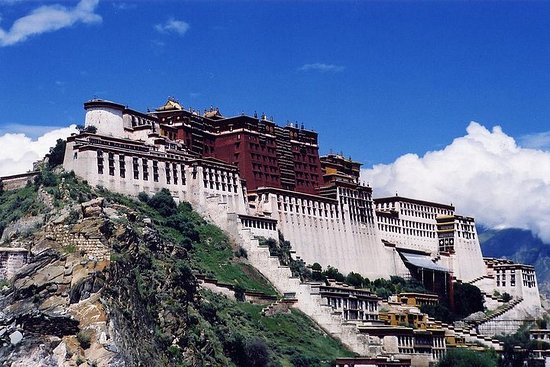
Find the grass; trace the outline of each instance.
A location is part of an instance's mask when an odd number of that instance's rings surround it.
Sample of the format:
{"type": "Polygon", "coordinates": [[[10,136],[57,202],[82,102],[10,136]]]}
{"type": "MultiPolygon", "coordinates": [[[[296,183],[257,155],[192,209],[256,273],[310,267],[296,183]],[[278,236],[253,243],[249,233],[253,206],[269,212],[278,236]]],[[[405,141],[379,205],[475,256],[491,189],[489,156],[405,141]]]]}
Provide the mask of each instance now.
{"type": "Polygon", "coordinates": [[[16,190],[4,191],[0,193],[0,236],[7,225],[29,214],[36,215],[40,213],[44,205],[37,200],[37,189],[34,185],[30,184],[25,187],[16,190]]]}
{"type": "Polygon", "coordinates": [[[271,295],[277,294],[273,287],[269,284],[257,270],[248,264],[241,262],[239,258],[234,258],[234,254],[228,238],[220,229],[210,224],[206,224],[199,227],[198,230],[201,241],[192,249],[191,263],[193,267],[208,275],[213,275],[218,281],[235,285],[239,285],[247,290],[259,291],[271,295]]]}
{"type": "MultiPolygon", "coordinates": [[[[269,295],[277,295],[276,291],[268,281],[253,267],[234,256],[234,250],[228,237],[223,231],[214,225],[208,223],[186,203],[178,205],[177,214],[182,220],[187,222],[192,232],[198,234],[198,239],[193,242],[190,251],[190,261],[194,270],[224,283],[239,285],[247,290],[262,292],[269,295]]],[[[163,217],[158,211],[141,201],[135,200],[126,196],[102,190],[100,194],[108,200],[126,206],[147,217],[151,218],[154,224],[158,229],[164,239],[176,244],[182,243],[189,236],[179,230],[167,225],[167,218],[163,217]]]]}
{"type": "Polygon", "coordinates": [[[281,366],[293,366],[292,360],[298,356],[319,360],[315,364],[310,365],[321,366],[330,366],[332,361],[338,357],[351,357],[356,355],[343,347],[339,342],[323,333],[315,323],[300,311],[292,309],[291,313],[283,313],[268,317],[261,314],[262,306],[243,302],[234,302],[205,290],[201,295],[218,310],[218,317],[232,330],[237,332],[246,338],[262,338],[281,366]]]}

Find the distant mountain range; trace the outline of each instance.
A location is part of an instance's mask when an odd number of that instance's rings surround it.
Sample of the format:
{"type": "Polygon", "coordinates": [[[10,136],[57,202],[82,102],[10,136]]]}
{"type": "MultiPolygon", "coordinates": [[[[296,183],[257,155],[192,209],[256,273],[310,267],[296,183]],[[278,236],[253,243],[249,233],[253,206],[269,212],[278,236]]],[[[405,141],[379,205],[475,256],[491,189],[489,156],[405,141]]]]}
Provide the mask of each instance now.
{"type": "Polygon", "coordinates": [[[535,267],[540,290],[546,297],[550,297],[550,244],[545,243],[535,236],[530,231],[515,228],[498,230],[478,228],[478,232],[483,256],[488,257],[505,258],[513,260],[520,263],[532,265],[535,267]]]}

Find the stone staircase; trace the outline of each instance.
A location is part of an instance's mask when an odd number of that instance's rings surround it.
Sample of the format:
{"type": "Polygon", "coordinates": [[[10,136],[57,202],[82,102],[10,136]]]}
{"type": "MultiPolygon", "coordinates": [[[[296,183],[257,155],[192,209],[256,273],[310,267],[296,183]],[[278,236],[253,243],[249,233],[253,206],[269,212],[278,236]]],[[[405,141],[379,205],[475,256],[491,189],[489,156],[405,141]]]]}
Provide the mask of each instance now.
{"type": "Polygon", "coordinates": [[[504,315],[512,310],[523,301],[523,298],[516,298],[518,299],[514,299],[506,304],[503,308],[497,310],[492,314],[485,317],[483,319],[472,322],[475,326],[479,326],[483,324],[493,320],[499,317],[504,315]]]}
{"type": "Polygon", "coordinates": [[[428,320],[432,327],[446,329],[446,336],[453,336],[465,338],[464,339],[466,343],[482,345],[489,348],[493,348],[498,351],[503,349],[502,348],[503,343],[497,339],[486,335],[482,335],[477,332],[475,327],[468,325],[465,327],[459,327],[452,324],[448,324],[441,321],[437,320],[432,317],[429,317],[428,320]]]}
{"type": "MultiPolygon", "coordinates": [[[[292,302],[294,307],[298,309],[315,321],[326,333],[338,339],[351,350],[361,355],[370,355],[379,354],[383,351],[380,341],[366,335],[360,334],[355,324],[345,322],[339,312],[334,312],[331,306],[323,304],[321,296],[317,290],[319,285],[315,283],[302,283],[299,278],[293,276],[289,267],[280,264],[278,257],[271,256],[267,246],[260,246],[258,239],[254,237],[250,229],[239,229],[235,238],[248,253],[248,259],[253,266],[264,275],[283,296],[283,302],[292,302]]],[[[231,236],[236,234],[230,232],[231,236]]],[[[266,308],[267,313],[270,310],[266,308]]]]}
{"type": "Polygon", "coordinates": [[[484,275],[481,276],[476,278],[475,278],[467,282],[466,283],[474,285],[477,282],[484,279],[485,278],[487,277],[484,275]]]}

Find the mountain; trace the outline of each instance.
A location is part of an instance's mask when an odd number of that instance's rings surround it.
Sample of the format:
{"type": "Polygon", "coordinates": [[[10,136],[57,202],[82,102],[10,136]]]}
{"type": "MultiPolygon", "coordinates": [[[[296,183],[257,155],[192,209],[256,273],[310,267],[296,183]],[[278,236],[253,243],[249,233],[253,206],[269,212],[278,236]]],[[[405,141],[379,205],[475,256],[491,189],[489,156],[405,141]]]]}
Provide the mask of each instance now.
{"type": "Polygon", "coordinates": [[[510,259],[516,262],[532,265],[535,267],[540,292],[550,298],[550,245],[543,242],[530,231],[521,229],[514,228],[499,230],[478,228],[479,238],[481,245],[483,255],[487,257],[505,258],[510,259]]]}

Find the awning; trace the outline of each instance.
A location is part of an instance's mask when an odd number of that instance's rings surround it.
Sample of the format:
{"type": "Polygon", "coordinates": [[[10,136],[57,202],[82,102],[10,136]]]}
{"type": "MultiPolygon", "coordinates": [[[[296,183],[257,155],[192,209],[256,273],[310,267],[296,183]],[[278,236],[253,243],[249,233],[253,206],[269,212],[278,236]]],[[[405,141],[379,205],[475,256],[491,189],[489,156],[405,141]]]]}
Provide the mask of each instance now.
{"type": "Polygon", "coordinates": [[[446,272],[450,272],[450,270],[444,267],[433,262],[429,256],[418,254],[409,253],[403,252],[399,252],[405,262],[407,262],[416,267],[435,271],[446,272]]]}

